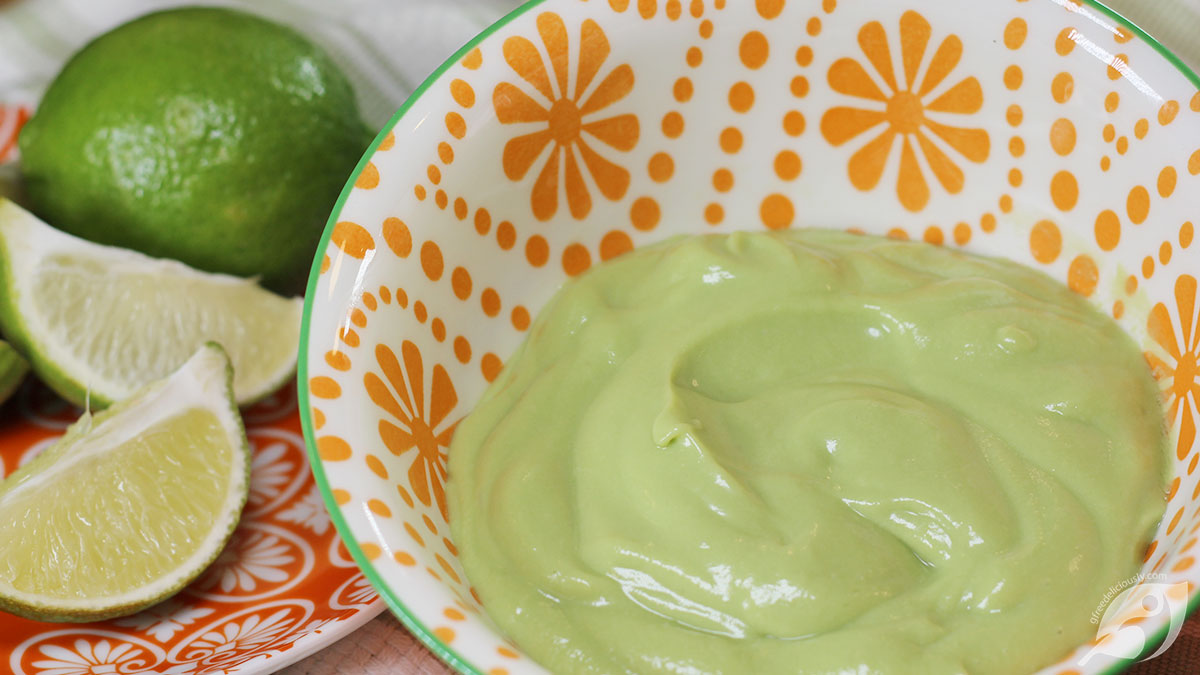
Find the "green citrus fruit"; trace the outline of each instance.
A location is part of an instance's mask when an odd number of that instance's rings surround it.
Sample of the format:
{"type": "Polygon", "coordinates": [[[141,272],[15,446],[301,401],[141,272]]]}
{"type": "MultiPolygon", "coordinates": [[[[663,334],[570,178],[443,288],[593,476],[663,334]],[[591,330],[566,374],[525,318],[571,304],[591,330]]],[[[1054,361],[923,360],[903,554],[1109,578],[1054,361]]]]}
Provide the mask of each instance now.
{"type": "Polygon", "coordinates": [[[269,287],[283,293],[301,292],[321,231],[340,191],[369,141],[349,81],[324,51],[290,29],[243,12],[218,8],[183,8],[143,16],[100,37],[75,54],[55,80],[18,139],[26,190],[33,211],[55,226],[89,240],[179,260],[199,269],[247,277],[258,276],[269,287]]]}
{"type": "Polygon", "coordinates": [[[204,346],[168,379],[149,385],[129,399],[95,415],[85,414],[60,440],[0,484],[0,541],[6,542],[0,565],[0,609],[43,621],[92,621],[136,612],[179,591],[215,559],[234,530],[249,491],[250,455],[244,428],[232,398],[232,370],[222,349],[214,343],[204,346]]]}
{"type": "Polygon", "coordinates": [[[280,297],[246,279],[196,271],[177,261],[152,258],[130,250],[100,245],[60,232],[6,199],[0,197],[0,330],[30,362],[38,377],[65,398],[80,406],[104,407],[173,372],[207,341],[221,342],[235,365],[234,396],[243,404],[262,398],[289,381],[296,365],[302,308],[301,299],[280,297]]]}
{"type": "Polygon", "coordinates": [[[0,340],[0,403],[4,402],[15,392],[29,370],[29,365],[21,355],[10,345],[6,342],[0,340]]]}

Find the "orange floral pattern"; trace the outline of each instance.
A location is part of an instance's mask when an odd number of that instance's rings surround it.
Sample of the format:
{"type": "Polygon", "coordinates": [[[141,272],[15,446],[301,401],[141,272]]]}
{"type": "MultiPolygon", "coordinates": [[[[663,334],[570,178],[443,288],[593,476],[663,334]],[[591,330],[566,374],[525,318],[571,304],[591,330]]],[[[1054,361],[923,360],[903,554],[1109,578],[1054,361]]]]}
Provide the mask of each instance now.
{"type": "MultiPolygon", "coordinates": [[[[341,541],[328,516],[307,463],[295,387],[291,386],[243,411],[253,458],[249,501],[231,543],[207,572],[173,598],[129,616],[85,624],[48,624],[0,612],[0,672],[18,675],[57,675],[198,673],[248,674],[261,672],[260,664],[289,659],[288,650],[307,651],[381,610],[380,604],[369,590],[354,595],[354,604],[343,602],[343,588],[363,588],[367,582],[354,563],[333,558],[341,541]]],[[[15,394],[0,433],[0,479],[50,445],[81,412],[60,400],[31,377],[15,394]]]]}
{"type": "Polygon", "coordinates": [[[841,58],[827,71],[831,88],[839,93],[864,100],[869,107],[833,107],[821,119],[821,133],[829,143],[837,147],[883,124],[886,128],[854,153],[847,166],[852,184],[861,191],[870,191],[879,184],[898,135],[902,140],[896,192],[902,205],[911,212],[923,210],[930,198],[930,189],[917,158],[916,145],[929,168],[945,190],[952,194],[962,191],[965,180],[962,169],[926,132],[934,135],[968,161],[982,163],[989,157],[989,136],[983,129],[951,126],[930,117],[927,113],[970,114],[980,111],[983,101],[982,87],[976,77],[966,77],[929,102],[925,100],[954,70],[962,57],[963,43],[956,35],[947,36],[936,49],[922,77],[918,77],[932,32],[929,22],[918,12],[906,11],[900,21],[900,54],[905,88],[898,84],[885,28],[876,20],[864,25],[857,36],[862,52],[888,89],[886,94],[856,59],[841,58]]]}
{"type": "Polygon", "coordinates": [[[456,423],[438,430],[457,403],[457,395],[446,369],[439,364],[433,365],[428,410],[425,404],[425,372],[421,353],[413,342],[405,340],[401,345],[401,361],[389,347],[380,344],[376,349],[376,358],[387,383],[372,371],[363,376],[366,390],[373,402],[397,421],[398,425],[386,419],[380,419],[378,430],[384,445],[398,458],[416,449],[408,471],[409,484],[416,498],[426,506],[436,505],[444,520],[449,518],[445,492],[447,452],[456,423]]]}
{"type": "Polygon", "coordinates": [[[1169,362],[1147,351],[1146,357],[1157,379],[1164,382],[1170,417],[1171,422],[1182,416],[1176,457],[1181,460],[1185,459],[1196,438],[1196,427],[1193,415],[1200,397],[1200,385],[1197,381],[1198,365],[1200,358],[1200,318],[1197,314],[1196,300],[1197,280],[1192,275],[1182,274],[1177,278],[1174,289],[1179,318],[1179,332],[1175,330],[1167,306],[1158,302],[1152,309],[1147,320],[1147,329],[1149,336],[1166,351],[1169,362]]]}
{"type": "Polygon", "coordinates": [[[580,166],[580,159],[602,196],[615,201],[624,196],[630,184],[630,171],[598,154],[585,135],[619,151],[633,150],[639,138],[639,124],[636,115],[624,114],[589,121],[595,114],[629,95],[634,85],[634,70],[626,63],[616,67],[584,98],[611,52],[607,37],[597,23],[589,18],[581,24],[573,92],[569,89],[570,48],[567,28],[559,15],[547,11],[537,17],[538,32],[551,61],[549,70],[533,42],[521,36],[509,37],[502,46],[507,64],[550,105],[545,105],[512,82],[500,82],[494,89],[493,102],[497,117],[502,124],[537,123],[545,128],[510,139],[504,147],[502,162],[505,175],[512,181],[522,180],[548,147],[552,145],[531,191],[531,206],[536,219],[549,220],[557,213],[561,181],[571,215],[577,219],[585,218],[592,208],[592,197],[580,166]]]}
{"type": "MultiPolygon", "coordinates": [[[[676,234],[841,221],[844,202],[869,195],[887,218],[864,221],[863,231],[943,245],[958,245],[1041,265],[1143,337],[1181,441],[1161,533],[1145,554],[1145,571],[1198,580],[1200,452],[1193,451],[1199,321],[1189,278],[1172,294],[1180,273],[1196,274],[1195,216],[1187,208],[1188,181],[1200,180],[1200,144],[1179,146],[1200,120],[1200,96],[1172,73],[1144,40],[1135,36],[1109,61],[1081,57],[1080,51],[1114,50],[1112,30],[1061,12],[1054,3],[983,3],[969,15],[845,2],[592,0],[532,7],[498,28],[446,71],[369,159],[330,235],[329,272],[317,279],[311,322],[328,331],[307,350],[312,426],[320,469],[359,549],[425,630],[422,639],[447,646],[481,672],[523,673],[537,668],[476,617],[481,604],[464,576],[443,506],[450,429],[497,374],[545,298],[537,291],[637,246],[676,234]],[[1127,92],[1132,62],[1164,98],[1161,102],[1127,92]],[[402,175],[411,190],[364,189],[402,175]]],[[[1061,674],[1080,673],[1078,654],[1060,664],[1061,674]]],[[[303,518],[307,501],[286,512],[303,518]]]]}

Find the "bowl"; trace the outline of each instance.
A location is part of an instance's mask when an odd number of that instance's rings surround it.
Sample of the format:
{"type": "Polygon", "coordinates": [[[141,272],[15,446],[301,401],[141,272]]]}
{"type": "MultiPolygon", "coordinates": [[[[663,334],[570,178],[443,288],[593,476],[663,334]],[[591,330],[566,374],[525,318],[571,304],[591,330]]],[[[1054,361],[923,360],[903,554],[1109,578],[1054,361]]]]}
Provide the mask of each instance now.
{"type": "Polygon", "coordinates": [[[1013,0],[985,3],[927,0],[916,11],[890,3],[839,3],[834,0],[545,0],[524,5],[465,46],[422,85],[383,129],[339,199],[317,255],[307,294],[300,373],[305,432],[315,477],[346,546],[402,622],[439,656],[462,673],[544,673],[492,628],[461,570],[446,522],[446,451],[455,423],[470,410],[560,282],[606,259],[677,233],[820,225],[916,239],[1017,260],[1057,278],[1119,322],[1145,351],[1161,386],[1171,426],[1173,473],[1167,509],[1139,577],[1124,583],[1157,600],[1159,612],[1123,619],[1123,630],[1077,649],[1045,673],[1111,673],[1173,638],[1200,587],[1196,414],[1200,248],[1192,221],[1200,212],[1200,79],[1151,38],[1104,6],[1083,0],[1013,0]]]}

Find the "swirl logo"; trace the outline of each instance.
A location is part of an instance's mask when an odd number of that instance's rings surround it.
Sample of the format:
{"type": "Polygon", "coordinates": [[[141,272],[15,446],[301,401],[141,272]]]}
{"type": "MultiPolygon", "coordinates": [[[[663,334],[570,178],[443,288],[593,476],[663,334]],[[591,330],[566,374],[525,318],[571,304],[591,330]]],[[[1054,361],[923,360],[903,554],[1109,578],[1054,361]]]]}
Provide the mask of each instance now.
{"type": "Polygon", "coordinates": [[[1137,578],[1113,587],[1109,594],[1116,593],[1115,597],[1106,598],[1107,607],[1098,621],[1095,617],[1105,605],[1101,604],[1092,619],[1099,624],[1098,636],[1077,664],[1084,667],[1096,657],[1107,657],[1112,660],[1137,660],[1153,643],[1153,631],[1150,627],[1166,624],[1166,635],[1158,649],[1139,660],[1150,660],[1164,653],[1173,643],[1178,636],[1186,618],[1188,598],[1188,582],[1166,583],[1158,574],[1144,578],[1137,578]]]}

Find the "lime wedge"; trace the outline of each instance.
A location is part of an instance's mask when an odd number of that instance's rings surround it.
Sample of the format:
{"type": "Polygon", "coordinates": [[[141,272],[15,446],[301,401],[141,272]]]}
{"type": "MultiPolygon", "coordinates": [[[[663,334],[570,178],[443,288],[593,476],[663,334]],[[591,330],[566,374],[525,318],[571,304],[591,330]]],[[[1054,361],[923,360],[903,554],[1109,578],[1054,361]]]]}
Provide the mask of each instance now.
{"type": "Polygon", "coordinates": [[[29,369],[28,364],[13,347],[0,339],[0,403],[6,401],[16,390],[23,380],[29,369]]]}
{"type": "Polygon", "coordinates": [[[95,415],[86,414],[56,443],[0,484],[0,542],[5,542],[0,562],[0,609],[40,621],[91,621],[133,613],[171,596],[196,577],[215,559],[235,528],[248,493],[250,461],[246,434],[232,398],[232,371],[224,351],[214,343],[201,348],[176,374],[95,415]]]}
{"type": "Polygon", "coordinates": [[[289,379],[296,365],[302,300],[278,297],[246,279],[200,272],[173,260],[155,259],[133,251],[94,244],[54,229],[9,200],[0,198],[0,328],[16,348],[28,358],[36,374],[60,395],[77,405],[101,408],[125,398],[144,385],[167,376],[208,340],[224,345],[235,367],[234,391],[238,404],[250,403],[271,393],[289,379]]]}

